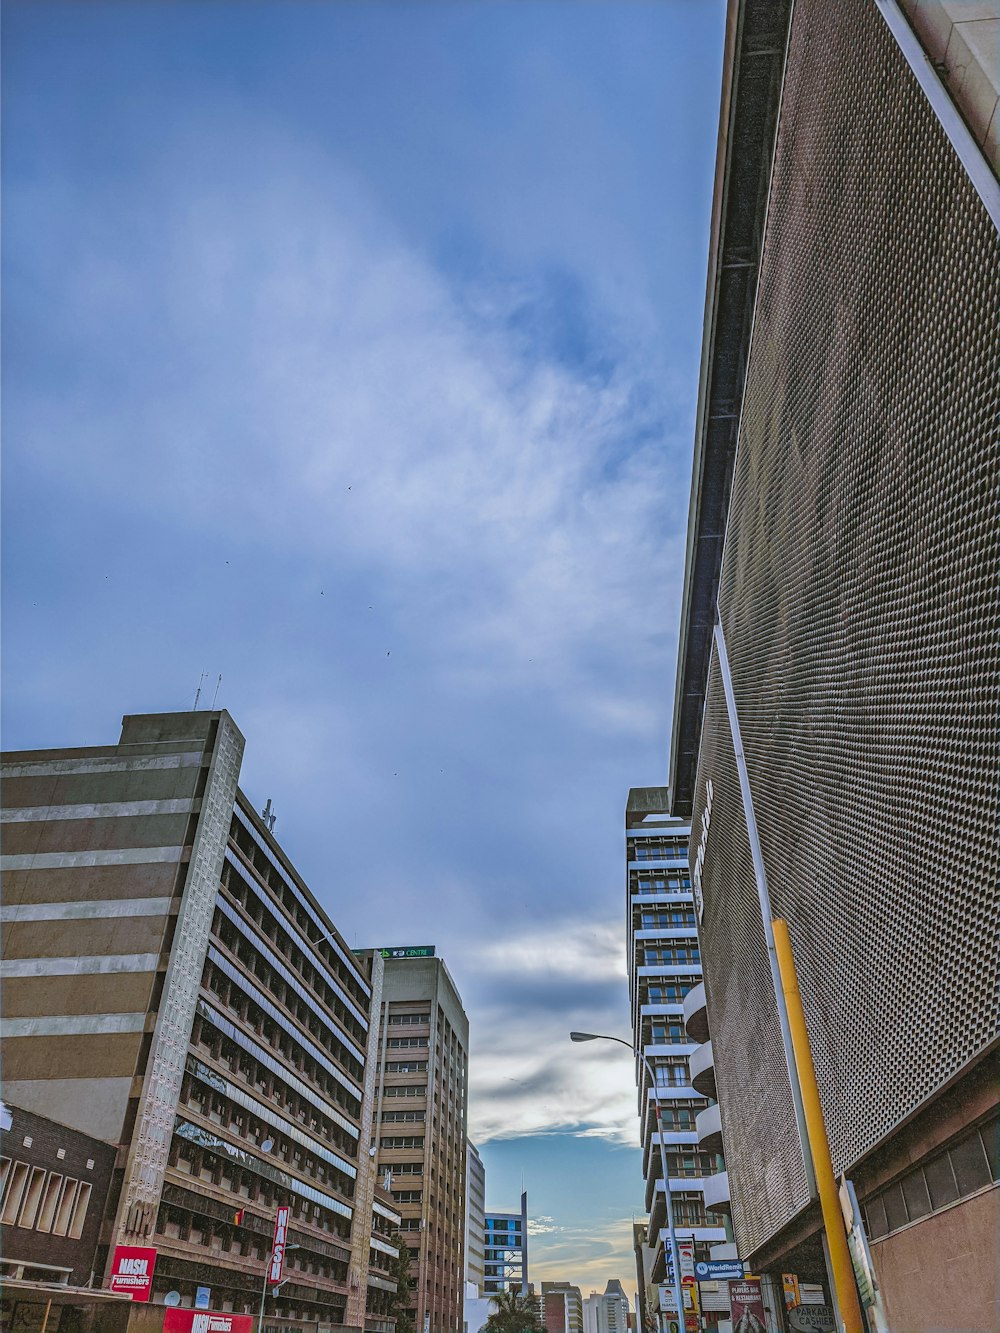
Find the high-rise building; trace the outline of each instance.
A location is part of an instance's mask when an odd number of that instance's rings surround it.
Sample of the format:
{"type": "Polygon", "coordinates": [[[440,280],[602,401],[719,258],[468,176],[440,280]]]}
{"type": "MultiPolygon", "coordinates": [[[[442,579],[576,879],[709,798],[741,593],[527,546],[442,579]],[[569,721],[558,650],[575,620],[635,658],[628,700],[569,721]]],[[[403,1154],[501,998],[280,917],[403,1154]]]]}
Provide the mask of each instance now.
{"type": "Polygon", "coordinates": [[[638,1061],[640,1134],[649,1218],[649,1247],[655,1260],[643,1286],[664,1281],[669,1257],[664,1186],[655,1112],[656,1097],[660,1103],[675,1228],[679,1238],[693,1239],[697,1258],[710,1258],[710,1248],[728,1242],[722,1213],[729,1205],[720,1190],[724,1180],[719,1137],[700,1134],[701,1115],[710,1107],[713,1090],[702,1082],[699,1070],[690,1065],[698,1046],[684,1032],[685,998],[700,984],[702,975],[689,862],[690,822],[670,817],[667,789],[658,787],[630,789],[626,811],[626,884],[630,997],[635,1046],[646,1058],[638,1061]],[[646,1061],[656,1084],[652,1087],[646,1061]]]}
{"type": "Polygon", "coordinates": [[[583,1333],[583,1302],[580,1289],[568,1283],[560,1282],[542,1282],[540,1295],[538,1299],[546,1333],[583,1333]]]}
{"type": "Polygon", "coordinates": [[[516,1214],[487,1211],[485,1221],[485,1293],[490,1294],[502,1291],[515,1290],[526,1296],[528,1289],[528,1250],[527,1193],[522,1191],[520,1212],[516,1214]]]}
{"type": "Polygon", "coordinates": [[[620,1280],[610,1279],[604,1293],[593,1292],[583,1301],[583,1333],[628,1333],[630,1309],[628,1299],[620,1280]]]}
{"type": "MultiPolygon", "coordinates": [[[[4,757],[3,1056],[11,1124],[4,1141],[3,1250],[7,1270],[77,1277],[93,1268],[97,1287],[143,1264],[153,1303],[176,1305],[175,1323],[201,1308],[225,1314],[233,1333],[246,1333],[258,1312],[279,1209],[288,1209],[283,1281],[270,1291],[261,1329],[311,1324],[390,1330],[385,1303],[396,1285],[378,1271],[397,1252],[383,1235],[399,1221],[397,1212],[376,1200],[369,1146],[375,1086],[375,1033],[382,978],[381,960],[355,958],[273,834],[273,819],[259,816],[238,785],[245,741],[227,712],[126,716],[118,745],[11,753],[4,757]],[[97,1244],[66,1265],[66,1241],[90,1235],[97,1244]],[[115,1260],[121,1246],[129,1249],[125,1270],[115,1260]]],[[[6,1298],[27,1301],[15,1278],[7,1282],[6,1298]]]]}
{"type": "Polygon", "coordinates": [[[433,945],[377,950],[384,963],[380,1069],[376,1113],[377,1131],[374,1141],[379,1171],[386,1179],[402,1218],[401,1229],[412,1256],[413,1304],[410,1313],[418,1333],[462,1333],[465,1265],[465,1218],[469,1025],[458,991],[442,959],[435,956],[433,945]]]}
{"type": "Polygon", "coordinates": [[[476,1146],[468,1139],[466,1155],[465,1268],[466,1296],[475,1298],[483,1296],[485,1277],[485,1168],[476,1146]]]}
{"type": "Polygon", "coordinates": [[[690,1061],[717,1082],[736,1240],[741,1260],[781,1292],[781,1274],[825,1283],[819,1209],[810,1186],[766,942],[767,918],[788,922],[835,1173],[852,1184],[871,1250],[872,1284],[891,1329],[995,1327],[995,1237],[1000,1232],[997,919],[1000,806],[996,629],[1000,579],[996,413],[1000,375],[1000,194],[996,129],[1000,3],[741,0],[730,5],[670,771],[671,814],[691,828],[710,1041],[690,1061]]]}

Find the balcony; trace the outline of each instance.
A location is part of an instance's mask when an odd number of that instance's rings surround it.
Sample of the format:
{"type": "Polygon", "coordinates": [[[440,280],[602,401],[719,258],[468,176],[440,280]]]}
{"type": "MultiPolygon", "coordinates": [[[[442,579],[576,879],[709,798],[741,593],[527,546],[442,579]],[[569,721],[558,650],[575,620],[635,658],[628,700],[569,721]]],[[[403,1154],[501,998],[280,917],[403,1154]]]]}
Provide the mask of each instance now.
{"type": "Polygon", "coordinates": [[[699,1094],[715,1100],[717,1095],[713,1049],[711,1041],[707,1041],[689,1058],[689,1066],[691,1083],[699,1094]]]}
{"type": "Polygon", "coordinates": [[[683,1015],[688,1035],[697,1042],[703,1043],[709,1040],[709,1026],[707,1008],[707,1001],[704,981],[690,990],[685,998],[683,1006],[683,1015]]]}
{"type": "Polygon", "coordinates": [[[696,1126],[699,1148],[703,1150],[718,1153],[723,1152],[723,1143],[721,1121],[721,1110],[719,1104],[713,1104],[697,1114],[696,1119],[696,1126]]]}
{"type": "Polygon", "coordinates": [[[704,1180],[703,1190],[704,1204],[707,1211],[727,1214],[731,1213],[730,1190],[727,1171],[723,1171],[704,1180]]]}

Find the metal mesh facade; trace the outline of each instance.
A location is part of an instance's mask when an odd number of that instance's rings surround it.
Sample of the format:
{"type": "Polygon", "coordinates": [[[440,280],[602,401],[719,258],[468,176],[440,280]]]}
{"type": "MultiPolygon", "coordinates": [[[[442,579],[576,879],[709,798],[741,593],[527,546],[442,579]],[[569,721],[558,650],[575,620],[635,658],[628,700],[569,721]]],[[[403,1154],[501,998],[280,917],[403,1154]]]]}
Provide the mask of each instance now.
{"type": "MultiPolygon", "coordinates": [[[[996,233],[874,4],[861,0],[797,0],[792,25],[719,597],[774,911],[790,923],[836,1170],[850,1167],[998,1035],[998,775],[1000,771],[1000,556],[997,413],[1000,396],[1000,261],[996,233]]],[[[696,843],[711,779],[713,795],[703,874],[705,967],[739,1252],[749,1259],[807,1200],[720,678],[713,659],[705,711],[693,821],[696,843]]]]}

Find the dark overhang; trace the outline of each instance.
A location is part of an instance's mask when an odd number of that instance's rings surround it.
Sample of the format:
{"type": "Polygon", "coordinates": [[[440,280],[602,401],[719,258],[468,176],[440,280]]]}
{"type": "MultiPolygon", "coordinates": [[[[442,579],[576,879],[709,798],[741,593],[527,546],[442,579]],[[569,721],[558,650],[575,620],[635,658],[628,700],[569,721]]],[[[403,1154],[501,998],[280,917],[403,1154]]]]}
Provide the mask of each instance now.
{"type": "Polygon", "coordinates": [[[698,405],[670,761],[671,813],[686,818],[691,812],[721,560],[753,310],[792,0],[729,0],[698,405]]]}

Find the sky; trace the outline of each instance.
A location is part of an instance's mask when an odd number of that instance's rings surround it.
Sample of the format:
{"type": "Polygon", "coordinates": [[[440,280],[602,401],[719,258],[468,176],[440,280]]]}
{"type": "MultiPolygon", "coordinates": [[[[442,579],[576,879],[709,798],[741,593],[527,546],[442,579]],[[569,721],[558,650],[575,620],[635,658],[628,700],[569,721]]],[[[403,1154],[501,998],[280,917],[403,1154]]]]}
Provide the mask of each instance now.
{"type": "Polygon", "coordinates": [[[218,698],[248,739],[241,784],[260,807],[271,798],[281,842],[352,946],[434,943],[456,980],[471,1021],[470,1131],[486,1162],[488,1207],[514,1210],[523,1179],[530,1197],[532,1278],[635,1285],[629,1226],[644,1205],[632,1065],[620,1047],[568,1043],[571,1027],[627,1036],[623,814],[628,787],[665,784],[691,466],[724,26],[723,0],[473,0],[73,3],[8,0],[3,9],[4,748],[114,744],[122,713],[183,709],[218,698]]]}

